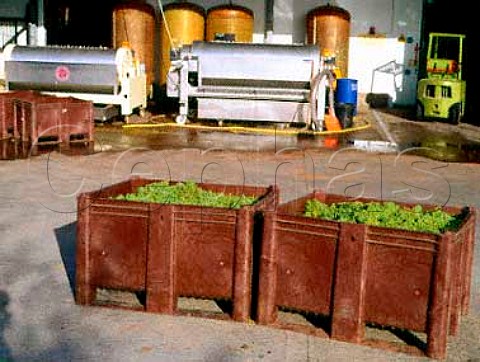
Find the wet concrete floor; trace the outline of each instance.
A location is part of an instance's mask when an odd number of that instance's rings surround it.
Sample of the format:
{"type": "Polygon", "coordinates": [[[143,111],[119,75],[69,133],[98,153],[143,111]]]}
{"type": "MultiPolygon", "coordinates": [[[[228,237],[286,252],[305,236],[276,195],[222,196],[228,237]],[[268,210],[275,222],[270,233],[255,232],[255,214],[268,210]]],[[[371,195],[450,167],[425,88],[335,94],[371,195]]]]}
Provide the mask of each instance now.
{"type": "MultiPolygon", "coordinates": [[[[155,150],[193,148],[205,150],[217,149],[222,150],[268,152],[277,152],[288,149],[321,149],[338,150],[344,148],[354,148],[366,151],[383,152],[406,152],[441,161],[480,163],[480,128],[468,125],[452,125],[436,122],[416,122],[402,116],[374,111],[364,115],[351,128],[339,133],[311,132],[294,125],[286,128],[271,124],[264,124],[252,122],[248,124],[231,122],[220,127],[217,123],[196,121],[191,122],[185,127],[180,127],[167,118],[158,123],[136,124],[127,124],[123,122],[105,123],[97,122],[95,128],[95,151],[121,151],[134,148],[155,150]]],[[[3,139],[0,143],[0,159],[7,160],[24,158],[33,156],[30,145],[3,139]]],[[[81,145],[67,150],[60,151],[65,154],[88,154],[86,148],[81,145]]],[[[60,150],[58,145],[41,146],[37,147],[41,153],[60,150]]]]}
{"type": "MultiPolygon", "coordinates": [[[[98,125],[95,129],[96,152],[106,151],[94,157],[95,163],[81,157],[69,158],[53,154],[51,178],[45,179],[44,160],[34,158],[32,162],[3,162],[5,187],[2,195],[4,239],[0,246],[0,253],[9,257],[3,275],[6,281],[0,296],[6,306],[6,326],[0,332],[0,351],[15,356],[17,360],[47,360],[62,361],[75,359],[112,361],[131,360],[177,361],[181,360],[304,361],[314,360],[401,361],[428,360],[367,349],[353,344],[339,343],[267,329],[257,325],[219,324],[198,319],[128,313],[110,310],[79,308],[73,303],[73,281],[76,214],[72,212],[54,212],[43,205],[54,205],[53,210],[64,210],[62,206],[74,207],[75,198],[66,192],[81,179],[85,179],[90,190],[133,171],[128,160],[117,170],[117,155],[107,153],[130,149],[167,151],[153,153],[154,161],[150,166],[154,170],[160,169],[161,157],[168,157],[174,175],[196,176],[206,161],[195,150],[175,151],[183,149],[254,151],[264,154],[286,150],[316,150],[316,156],[324,150],[326,157],[334,149],[353,147],[366,152],[397,152],[401,151],[423,152],[431,158],[460,162],[478,162],[480,132],[474,127],[412,122],[381,114],[371,115],[369,127],[333,135],[300,133],[292,134],[270,127],[268,131],[180,128],[173,125],[147,128],[128,128],[122,123],[98,125]],[[60,192],[52,194],[51,181],[60,192]]],[[[448,361],[472,361],[479,356],[478,337],[478,288],[473,287],[472,315],[465,318],[459,336],[450,338],[448,361]]],[[[450,175],[452,203],[479,202],[475,170],[468,165],[453,165],[450,175]]],[[[247,160],[249,181],[271,183],[279,162],[275,157],[260,157],[254,160],[247,160]]],[[[386,168],[385,177],[383,172],[358,176],[360,181],[368,181],[376,191],[378,184],[395,186],[397,175],[392,168],[386,168]]],[[[30,157],[30,146],[9,141],[4,143],[6,158],[30,157]]],[[[288,171],[280,184],[284,193],[290,197],[297,194],[297,175],[288,171]]],[[[215,179],[234,174],[233,157],[224,157],[225,167],[214,170],[210,176],[215,179]]],[[[317,177],[320,184],[337,176],[336,169],[329,169],[327,174],[317,177]]],[[[78,154],[87,152],[80,145],[69,150],[61,149],[62,153],[78,154]]],[[[57,145],[39,148],[39,153],[60,150],[57,145]]],[[[316,178],[315,168],[304,173],[306,179],[316,178]]],[[[474,286],[478,285],[478,263],[475,264],[474,286]]],[[[426,180],[422,176],[412,175],[414,183],[426,180]]],[[[206,160],[216,161],[215,156],[206,160]]],[[[293,157],[282,160],[297,160],[293,157]]]]}

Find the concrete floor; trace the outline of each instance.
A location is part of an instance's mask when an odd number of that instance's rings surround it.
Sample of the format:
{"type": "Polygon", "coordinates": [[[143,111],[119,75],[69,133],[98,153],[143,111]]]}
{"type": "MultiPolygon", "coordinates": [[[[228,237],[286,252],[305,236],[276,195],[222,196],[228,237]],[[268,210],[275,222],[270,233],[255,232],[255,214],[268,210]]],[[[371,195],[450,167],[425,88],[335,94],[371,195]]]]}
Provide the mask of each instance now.
{"type": "MultiPolygon", "coordinates": [[[[255,325],[191,317],[176,317],[98,307],[83,307],[75,304],[73,292],[75,265],[76,196],[81,192],[92,190],[130,178],[132,174],[178,180],[190,179],[205,182],[262,185],[279,184],[283,202],[304,195],[314,189],[321,189],[331,193],[358,192],[363,188],[364,195],[405,201],[480,207],[480,166],[472,162],[449,162],[416,155],[408,150],[393,152],[372,152],[354,149],[347,145],[332,149],[291,141],[278,142],[270,149],[262,149],[260,141],[250,134],[243,142],[252,144],[250,149],[218,148],[215,141],[198,148],[187,145],[154,149],[147,145],[122,143],[127,136],[122,132],[107,135],[99,129],[97,136],[109,150],[86,156],[69,156],[54,152],[26,159],[0,162],[0,361],[260,361],[429,361],[424,357],[417,357],[280,330],[255,325]]],[[[449,337],[447,361],[480,361],[480,248],[477,235],[470,314],[463,318],[459,335],[449,337]]]]}

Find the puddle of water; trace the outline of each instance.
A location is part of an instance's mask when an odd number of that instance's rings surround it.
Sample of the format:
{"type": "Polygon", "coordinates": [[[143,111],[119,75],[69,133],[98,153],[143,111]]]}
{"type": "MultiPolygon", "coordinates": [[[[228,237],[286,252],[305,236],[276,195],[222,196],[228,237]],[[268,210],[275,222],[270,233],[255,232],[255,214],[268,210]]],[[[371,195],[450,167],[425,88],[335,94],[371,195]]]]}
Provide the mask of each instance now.
{"type": "Polygon", "coordinates": [[[31,143],[14,140],[0,140],[0,160],[8,160],[25,159],[32,157],[50,153],[51,152],[59,152],[68,156],[75,156],[88,155],[94,153],[94,149],[93,144],[89,145],[85,145],[84,143],[72,143],[69,148],[60,147],[58,144],[40,144],[35,147],[33,147],[31,143]]]}
{"type": "Polygon", "coordinates": [[[251,131],[237,131],[185,128],[146,128],[142,129],[138,128],[118,130],[104,127],[99,131],[103,134],[97,136],[105,143],[112,144],[113,148],[117,150],[141,146],[157,150],[166,149],[196,148],[206,150],[214,148],[237,151],[275,152],[288,148],[296,148],[300,149],[311,148],[328,148],[333,149],[338,148],[345,143],[345,137],[341,135],[328,136],[299,133],[300,134],[289,134],[275,133],[274,129],[267,133],[263,132],[255,133],[251,131]]]}
{"type": "MultiPolygon", "coordinates": [[[[391,138],[388,142],[385,135],[371,133],[360,135],[354,133],[349,141],[352,144],[356,144],[368,150],[375,150],[381,152],[408,152],[409,154],[416,155],[439,161],[467,163],[480,163],[480,142],[475,141],[475,138],[467,138],[459,129],[454,126],[439,124],[433,124],[426,127],[424,123],[402,122],[389,122],[387,131],[391,138]],[[397,145],[396,151],[393,145],[397,145]]],[[[376,127],[372,127],[373,132],[376,127]]]]}
{"type": "Polygon", "coordinates": [[[350,147],[360,150],[371,152],[392,153],[396,153],[400,152],[420,156],[439,161],[462,163],[480,163],[480,143],[466,141],[454,143],[439,139],[435,142],[404,142],[399,144],[386,141],[367,140],[357,139],[351,139],[347,142],[350,147]]]}
{"type": "Polygon", "coordinates": [[[263,134],[180,128],[144,129],[139,128],[126,130],[121,127],[104,127],[100,130],[102,142],[112,145],[114,150],[140,146],[158,150],[165,149],[197,148],[205,150],[214,148],[237,151],[277,152],[283,149],[326,149],[335,150],[345,147],[349,147],[365,151],[388,153],[406,151],[411,148],[411,153],[436,160],[455,162],[475,162],[480,163],[480,144],[465,139],[456,135],[447,134],[427,135],[408,125],[405,129],[398,128],[394,134],[398,142],[385,141],[374,129],[370,129],[349,133],[333,135],[317,135],[301,133],[297,135],[263,134]]]}
{"type": "MultiPolygon", "coordinates": [[[[257,133],[242,131],[236,132],[221,130],[168,127],[156,128],[123,128],[121,123],[117,125],[104,125],[95,128],[95,142],[97,151],[106,150],[108,145],[110,151],[121,151],[135,147],[147,148],[156,150],[169,149],[195,148],[204,150],[215,149],[237,151],[276,152],[287,149],[297,150],[314,149],[322,149],[335,150],[346,147],[366,151],[386,153],[408,151],[413,154],[441,161],[458,162],[480,163],[480,143],[465,139],[457,132],[438,132],[421,130],[407,123],[404,128],[394,124],[392,135],[395,142],[387,141],[373,128],[334,135],[318,135],[302,133],[296,134],[257,133]]],[[[10,160],[31,157],[31,146],[17,142],[7,141],[0,141],[0,160],[10,160]]],[[[80,144],[72,146],[69,150],[59,149],[57,145],[43,146],[38,149],[39,154],[58,151],[66,155],[82,155],[94,153],[80,144]]]]}
{"type": "Polygon", "coordinates": [[[471,142],[463,143],[457,143],[455,144],[439,142],[435,144],[425,143],[414,143],[401,145],[400,150],[405,152],[407,150],[409,154],[416,155],[439,161],[461,163],[480,163],[480,144],[471,142]]]}

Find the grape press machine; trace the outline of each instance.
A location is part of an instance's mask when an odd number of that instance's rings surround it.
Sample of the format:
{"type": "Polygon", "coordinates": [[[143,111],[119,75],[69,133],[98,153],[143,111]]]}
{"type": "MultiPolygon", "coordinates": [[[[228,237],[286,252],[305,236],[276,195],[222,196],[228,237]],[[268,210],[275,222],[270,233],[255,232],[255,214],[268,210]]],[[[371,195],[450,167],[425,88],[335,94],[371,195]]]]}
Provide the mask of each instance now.
{"type": "Polygon", "coordinates": [[[175,121],[183,125],[193,110],[197,119],[216,119],[220,124],[225,120],[258,121],[275,122],[280,124],[301,123],[313,128],[319,127],[318,121],[322,120],[325,110],[325,87],[319,86],[325,77],[317,77],[321,72],[319,45],[291,45],[215,42],[204,42],[198,41],[173,50],[171,56],[171,65],[167,79],[167,95],[179,99],[179,111],[175,121]],[[193,103],[197,109],[191,109],[193,103]]]}
{"type": "Polygon", "coordinates": [[[146,82],[146,75],[139,63],[134,57],[133,51],[127,47],[121,47],[117,49],[98,47],[34,46],[23,46],[11,44],[4,49],[5,75],[5,84],[6,90],[33,90],[58,96],[74,97],[80,99],[92,101],[94,105],[94,119],[105,121],[119,114],[123,116],[131,115],[136,110],[143,112],[147,105],[146,82]]]}

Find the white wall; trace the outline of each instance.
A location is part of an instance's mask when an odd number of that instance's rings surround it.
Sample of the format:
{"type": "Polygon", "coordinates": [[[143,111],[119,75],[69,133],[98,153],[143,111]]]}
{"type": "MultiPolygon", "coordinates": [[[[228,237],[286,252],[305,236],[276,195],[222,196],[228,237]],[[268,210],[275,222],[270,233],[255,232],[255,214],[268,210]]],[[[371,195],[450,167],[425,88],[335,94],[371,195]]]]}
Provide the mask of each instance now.
{"type": "Polygon", "coordinates": [[[358,79],[359,93],[367,93],[371,91],[378,93],[388,93],[396,104],[403,105],[411,105],[415,103],[415,94],[417,79],[418,65],[414,63],[415,53],[415,45],[420,43],[422,13],[423,0],[340,0],[336,1],[318,0],[275,0],[274,27],[275,36],[284,39],[289,36],[292,43],[304,43],[306,38],[306,15],[311,10],[329,3],[347,10],[351,17],[348,78],[358,79]],[[397,75],[375,72],[374,88],[372,90],[372,77],[375,69],[392,61],[396,62],[402,68],[402,73],[397,75]],[[375,27],[375,36],[367,35],[371,27],[375,27]],[[405,42],[397,41],[400,37],[405,38],[405,42]]]}

